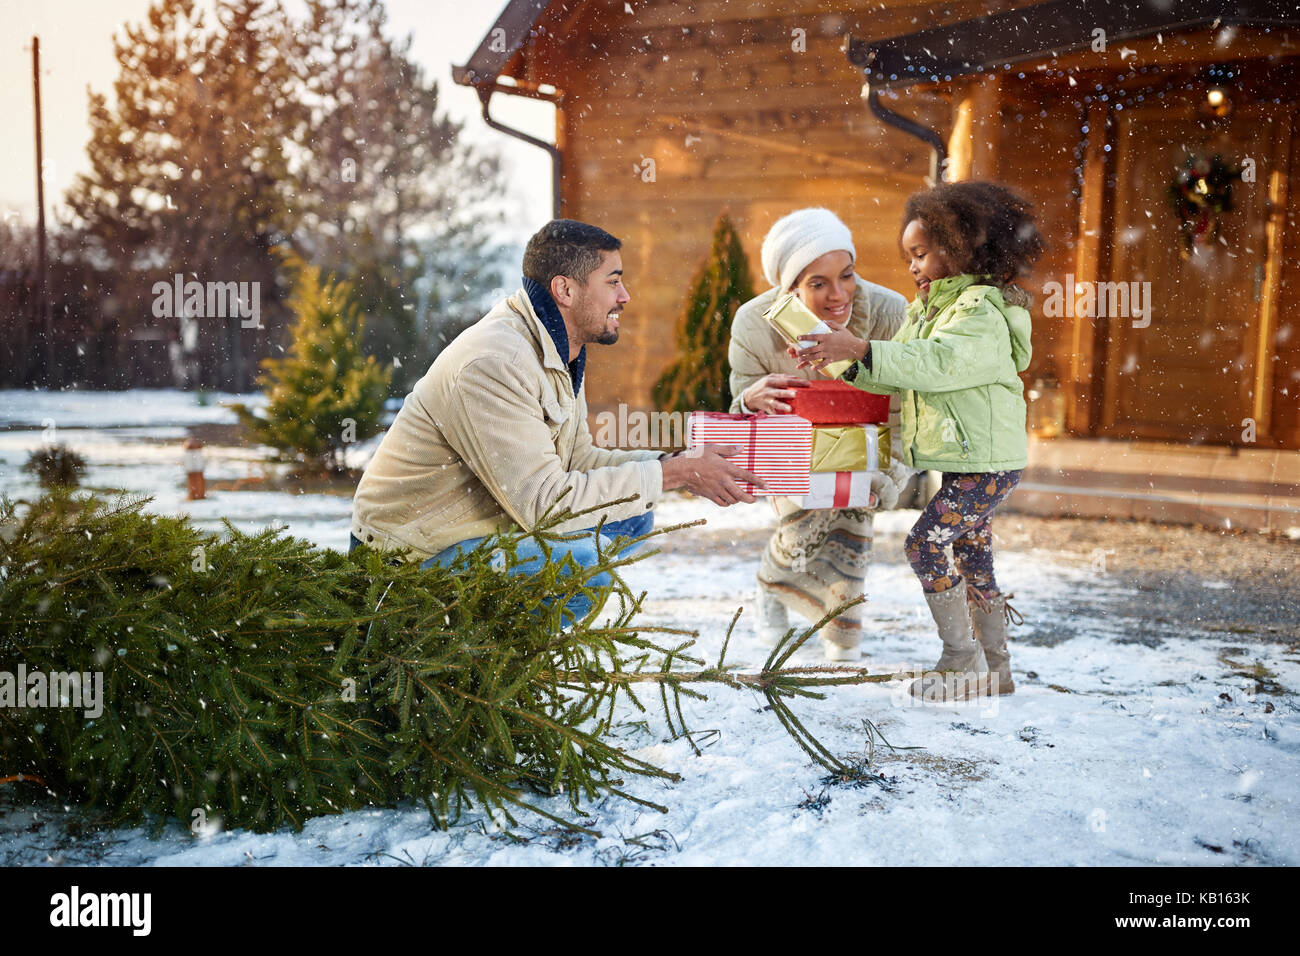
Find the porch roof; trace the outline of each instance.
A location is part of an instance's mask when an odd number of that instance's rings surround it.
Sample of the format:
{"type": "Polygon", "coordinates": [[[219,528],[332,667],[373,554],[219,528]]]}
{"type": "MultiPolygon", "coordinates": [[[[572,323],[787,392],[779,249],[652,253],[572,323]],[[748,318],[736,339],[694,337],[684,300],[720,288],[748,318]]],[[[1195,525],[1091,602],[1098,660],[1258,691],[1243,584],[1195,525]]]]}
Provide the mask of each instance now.
{"type": "Polygon", "coordinates": [[[453,65],[452,72],[455,84],[468,86],[493,85],[502,72],[530,38],[535,34],[538,23],[553,0],[510,0],[465,65],[453,65]]]}
{"type": "Polygon", "coordinates": [[[984,72],[1008,64],[1060,55],[1090,47],[1098,29],[1104,30],[1106,44],[1153,34],[1221,25],[1272,27],[1300,26],[1300,8],[1291,0],[1086,0],[1049,0],[1031,6],[877,41],[849,39],[848,58],[865,71],[869,86],[879,89],[950,80],[954,76],[984,72]]]}

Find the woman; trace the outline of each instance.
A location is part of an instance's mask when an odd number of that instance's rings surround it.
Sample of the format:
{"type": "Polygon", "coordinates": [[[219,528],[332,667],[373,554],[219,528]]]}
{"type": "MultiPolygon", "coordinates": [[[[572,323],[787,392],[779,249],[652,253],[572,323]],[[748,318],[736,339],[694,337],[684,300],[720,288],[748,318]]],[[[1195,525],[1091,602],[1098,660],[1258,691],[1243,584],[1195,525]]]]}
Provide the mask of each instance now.
{"type": "MultiPolygon", "coordinates": [[[[809,208],[793,212],[775,223],[764,239],[761,256],[764,275],[773,288],[740,306],[733,319],[729,351],[732,412],[788,414],[794,389],[810,379],[826,379],[812,369],[798,370],[781,337],[761,316],[781,294],[792,291],[820,318],[864,338],[890,338],[902,324],[907,303],[903,296],[855,275],[855,251],[849,229],[829,209],[809,208]]],[[[863,594],[872,541],[872,509],[864,508],[803,510],[795,499],[773,496],[779,524],[764,550],[758,573],[759,638],[774,644],[789,628],[788,607],[814,623],[839,604],[863,594]]],[[[828,623],[819,636],[828,660],[859,660],[863,607],[861,603],[828,623]]],[[[871,483],[880,507],[892,508],[911,472],[902,465],[898,447],[898,398],[892,398],[890,418],[894,447],[889,471],[874,475],[871,483]]]]}

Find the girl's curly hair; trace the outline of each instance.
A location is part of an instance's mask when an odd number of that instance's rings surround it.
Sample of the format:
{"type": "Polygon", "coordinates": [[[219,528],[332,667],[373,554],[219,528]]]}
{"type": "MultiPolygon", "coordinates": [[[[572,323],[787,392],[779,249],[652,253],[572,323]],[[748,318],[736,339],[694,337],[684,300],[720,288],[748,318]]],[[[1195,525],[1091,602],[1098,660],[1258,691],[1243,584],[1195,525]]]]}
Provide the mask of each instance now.
{"type": "Polygon", "coordinates": [[[900,234],[912,220],[919,220],[929,239],[957,272],[986,277],[995,285],[1006,286],[1028,271],[1044,250],[1044,241],[1035,224],[1032,204],[1005,187],[988,182],[966,181],[953,183],[941,183],[927,190],[910,196],[906,202],[900,234]]]}

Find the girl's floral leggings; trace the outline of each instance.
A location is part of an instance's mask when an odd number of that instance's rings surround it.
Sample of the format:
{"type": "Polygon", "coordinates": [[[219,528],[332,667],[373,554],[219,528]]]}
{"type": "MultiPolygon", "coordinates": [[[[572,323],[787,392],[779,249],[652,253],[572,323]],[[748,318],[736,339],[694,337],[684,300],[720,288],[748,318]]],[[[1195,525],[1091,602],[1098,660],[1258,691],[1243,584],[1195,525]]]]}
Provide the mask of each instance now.
{"type": "Polygon", "coordinates": [[[906,538],[905,547],[908,560],[926,592],[946,591],[964,577],[968,584],[990,597],[999,593],[994,575],[991,521],[992,513],[1017,485],[1023,472],[1015,470],[985,473],[943,473],[942,485],[906,538]],[[951,543],[956,570],[949,561],[945,549],[951,543]]]}

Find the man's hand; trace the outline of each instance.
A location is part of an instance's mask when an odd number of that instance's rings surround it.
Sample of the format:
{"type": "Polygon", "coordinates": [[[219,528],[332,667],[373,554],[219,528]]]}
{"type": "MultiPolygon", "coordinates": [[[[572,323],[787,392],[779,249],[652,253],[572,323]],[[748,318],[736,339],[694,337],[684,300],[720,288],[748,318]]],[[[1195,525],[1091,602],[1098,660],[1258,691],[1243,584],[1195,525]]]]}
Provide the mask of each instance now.
{"type": "Polygon", "coordinates": [[[756,498],[744,492],[736,482],[744,481],[763,488],[767,486],[759,477],[725,460],[740,453],[740,447],[706,444],[701,447],[661,459],[664,491],[682,488],[724,507],[739,502],[753,503],[756,498]]]}
{"type": "Polygon", "coordinates": [[[805,379],[792,375],[773,373],[761,378],[742,393],[742,400],[745,407],[756,413],[777,414],[787,414],[793,411],[787,400],[794,398],[794,389],[810,387],[805,379]]]}

